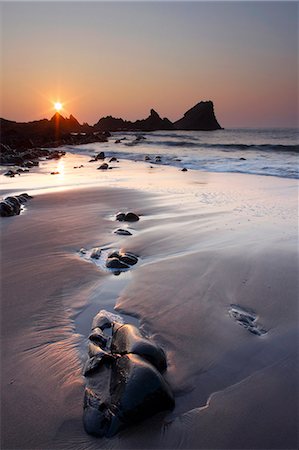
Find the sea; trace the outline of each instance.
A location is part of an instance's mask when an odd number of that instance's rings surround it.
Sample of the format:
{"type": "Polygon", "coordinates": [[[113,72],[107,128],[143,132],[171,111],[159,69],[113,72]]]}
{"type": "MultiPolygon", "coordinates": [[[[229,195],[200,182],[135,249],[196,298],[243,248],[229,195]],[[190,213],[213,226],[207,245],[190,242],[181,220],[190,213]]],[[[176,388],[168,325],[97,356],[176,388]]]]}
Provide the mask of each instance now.
{"type": "Polygon", "coordinates": [[[135,132],[114,132],[107,143],[96,143],[67,148],[68,152],[86,154],[92,156],[102,151],[110,157],[123,158],[136,161],[142,161],[147,160],[149,164],[159,164],[175,166],[182,168],[213,172],[227,172],[253,174],[298,179],[299,175],[299,129],[277,129],[228,129],[213,131],[175,131],[135,132]]]}

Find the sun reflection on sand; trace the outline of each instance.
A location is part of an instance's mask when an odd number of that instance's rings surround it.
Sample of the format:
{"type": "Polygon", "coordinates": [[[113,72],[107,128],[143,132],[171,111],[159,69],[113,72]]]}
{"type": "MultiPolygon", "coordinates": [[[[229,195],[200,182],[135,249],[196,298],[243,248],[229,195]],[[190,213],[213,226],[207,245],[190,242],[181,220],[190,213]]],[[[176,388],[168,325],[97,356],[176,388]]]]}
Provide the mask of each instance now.
{"type": "Polygon", "coordinates": [[[65,165],[63,159],[60,159],[57,165],[57,172],[59,172],[58,176],[59,176],[60,179],[64,179],[65,173],[65,165]]]}

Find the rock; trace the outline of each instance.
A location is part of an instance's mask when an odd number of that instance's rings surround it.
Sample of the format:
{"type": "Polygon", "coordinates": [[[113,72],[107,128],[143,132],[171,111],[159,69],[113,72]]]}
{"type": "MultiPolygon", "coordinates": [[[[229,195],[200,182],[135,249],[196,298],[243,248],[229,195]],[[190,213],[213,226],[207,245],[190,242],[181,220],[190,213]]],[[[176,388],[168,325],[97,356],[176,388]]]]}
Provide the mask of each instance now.
{"type": "Polygon", "coordinates": [[[84,248],[82,248],[78,251],[82,254],[86,254],[86,249],[84,248]]]}
{"type": "Polygon", "coordinates": [[[1,201],[0,204],[0,216],[3,217],[8,217],[13,216],[15,215],[13,206],[12,205],[5,202],[6,201],[1,201]]]}
{"type": "Polygon", "coordinates": [[[123,262],[119,259],[115,257],[116,258],[109,258],[106,262],[106,267],[112,269],[129,269],[129,265],[123,262]]]}
{"type": "Polygon", "coordinates": [[[246,160],[246,158],[242,157],[240,158],[239,159],[239,160],[244,161],[246,160]]]}
{"type": "Polygon", "coordinates": [[[52,172],[51,171],[51,175],[57,175],[61,173],[57,171],[56,171],[52,172]]]}
{"type": "Polygon", "coordinates": [[[117,158],[115,157],[111,157],[109,161],[110,162],[117,162],[117,158]]]}
{"type": "Polygon", "coordinates": [[[183,168],[180,170],[184,172],[188,171],[188,169],[184,167],[185,168],[183,168]]]}
{"type": "Polygon", "coordinates": [[[130,222],[140,221],[139,220],[139,216],[136,214],[132,212],[130,212],[125,215],[125,221],[130,222]]]}
{"type": "Polygon", "coordinates": [[[111,352],[123,355],[125,354],[134,353],[146,359],[157,368],[160,372],[164,372],[167,368],[166,357],[164,351],[154,343],[142,336],[138,328],[130,324],[125,324],[118,327],[113,333],[111,344],[111,352]]]}
{"type": "Polygon", "coordinates": [[[13,177],[18,174],[18,173],[12,170],[8,170],[10,171],[5,172],[4,175],[5,176],[9,177],[13,177]]]}
{"type": "Polygon", "coordinates": [[[121,139],[117,139],[115,142],[115,144],[120,144],[121,143],[121,139]]]}
{"type": "Polygon", "coordinates": [[[118,229],[114,231],[115,234],[122,235],[131,235],[133,234],[129,231],[124,229],[118,229]]]}
{"type": "Polygon", "coordinates": [[[138,258],[135,256],[131,254],[123,253],[125,254],[120,254],[118,259],[122,262],[131,266],[132,265],[134,265],[138,262],[138,258]]]}
{"type": "Polygon", "coordinates": [[[121,221],[125,221],[126,214],[122,212],[120,212],[116,214],[116,220],[121,221]]]}
{"type": "Polygon", "coordinates": [[[1,201],[0,206],[0,216],[3,217],[8,217],[16,215],[19,215],[21,211],[21,206],[22,204],[27,202],[27,200],[32,198],[34,197],[32,197],[26,193],[22,193],[22,194],[14,196],[10,196],[1,201]]]}
{"type": "Polygon", "coordinates": [[[95,156],[96,161],[97,160],[104,160],[105,158],[105,153],[103,152],[101,152],[99,153],[95,156]]]}
{"type": "Polygon", "coordinates": [[[145,161],[150,161],[151,159],[147,154],[144,158],[145,161]]]}
{"type": "Polygon", "coordinates": [[[5,203],[7,203],[11,205],[13,209],[14,213],[14,215],[19,215],[21,210],[21,204],[20,200],[16,197],[11,196],[6,198],[5,199],[5,203]]]}
{"type": "Polygon", "coordinates": [[[85,366],[84,371],[87,382],[85,393],[83,409],[83,423],[86,432],[93,435],[111,437],[127,426],[133,425],[159,412],[174,409],[174,399],[170,388],[161,374],[166,368],[166,358],[163,350],[148,339],[141,335],[140,331],[135,326],[121,323],[112,319],[108,327],[104,319],[109,320],[101,310],[92,323],[101,321],[103,325],[102,331],[112,325],[112,339],[111,346],[105,350],[91,343],[89,353],[90,357],[85,366]]]}
{"type": "Polygon", "coordinates": [[[101,249],[99,248],[94,248],[91,253],[90,258],[95,259],[99,259],[101,255],[101,249]]]}
{"type": "Polygon", "coordinates": [[[96,344],[102,348],[106,348],[108,340],[108,338],[107,337],[99,327],[94,327],[96,328],[93,328],[92,332],[89,336],[89,340],[96,344]]]}
{"type": "Polygon", "coordinates": [[[212,101],[202,101],[197,104],[186,112],[184,115],[184,117],[174,123],[174,128],[180,130],[197,130],[208,131],[222,129],[218,122],[215,116],[214,111],[214,106],[212,101]]]}
{"type": "Polygon", "coordinates": [[[109,166],[108,165],[107,163],[104,163],[96,169],[101,170],[107,170],[109,166]]]}

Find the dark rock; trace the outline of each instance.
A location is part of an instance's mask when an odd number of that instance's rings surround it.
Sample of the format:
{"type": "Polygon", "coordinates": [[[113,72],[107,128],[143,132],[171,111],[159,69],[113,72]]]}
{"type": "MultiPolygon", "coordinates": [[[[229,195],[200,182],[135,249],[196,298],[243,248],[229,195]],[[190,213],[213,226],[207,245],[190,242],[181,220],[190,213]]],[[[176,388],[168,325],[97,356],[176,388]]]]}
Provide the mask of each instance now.
{"type": "Polygon", "coordinates": [[[52,172],[51,171],[51,175],[57,175],[61,173],[57,171],[56,171],[52,172]]]}
{"type": "Polygon", "coordinates": [[[10,216],[19,215],[21,211],[21,206],[22,204],[27,202],[27,200],[32,198],[34,198],[26,193],[22,193],[22,194],[14,196],[10,196],[4,199],[4,201],[1,201],[0,212],[0,216],[3,217],[8,217],[10,216]]]}
{"type": "Polygon", "coordinates": [[[111,345],[111,352],[123,355],[125,354],[134,353],[146,359],[152,364],[161,372],[165,371],[167,367],[166,358],[164,351],[154,343],[142,336],[138,328],[133,325],[125,324],[117,328],[117,329],[113,334],[111,345]]]}
{"type": "Polygon", "coordinates": [[[6,201],[1,201],[0,204],[0,215],[1,217],[5,217],[14,216],[15,214],[14,209],[12,205],[5,202],[6,201]]]}
{"type": "Polygon", "coordinates": [[[96,169],[100,170],[107,170],[109,167],[107,163],[104,163],[96,169]]]}
{"type": "Polygon", "coordinates": [[[117,258],[109,258],[106,263],[106,267],[112,269],[128,269],[129,267],[130,266],[121,261],[117,258]]]}
{"type": "Polygon", "coordinates": [[[114,231],[115,234],[122,235],[132,235],[132,233],[130,231],[122,229],[118,229],[114,231]]]}
{"type": "Polygon", "coordinates": [[[184,115],[184,117],[174,123],[174,128],[180,130],[197,130],[208,131],[222,129],[218,122],[215,116],[214,111],[214,106],[212,101],[202,101],[197,104],[186,112],[184,115]]]}
{"type": "Polygon", "coordinates": [[[244,161],[247,159],[243,157],[242,157],[238,159],[244,161]]]}
{"type": "Polygon", "coordinates": [[[5,197],[5,202],[9,204],[13,207],[14,213],[15,215],[19,215],[21,210],[21,204],[20,200],[16,197],[11,196],[6,198],[5,197]]]}
{"type": "Polygon", "coordinates": [[[152,160],[151,159],[147,154],[144,158],[145,162],[146,161],[152,160]]]}
{"type": "Polygon", "coordinates": [[[117,158],[115,157],[111,157],[109,161],[110,162],[116,162],[117,160],[117,158]]]}
{"type": "Polygon", "coordinates": [[[174,400],[172,392],[160,372],[166,370],[166,358],[162,349],[141,334],[137,328],[132,325],[123,325],[117,322],[113,322],[101,312],[93,319],[98,323],[99,319],[104,324],[102,330],[112,325],[112,340],[110,350],[103,350],[98,346],[93,346],[89,353],[90,358],[85,365],[85,374],[87,381],[87,386],[85,390],[83,421],[86,432],[93,435],[111,437],[127,426],[133,425],[162,411],[173,409],[174,405],[174,400]]]}
{"type": "Polygon", "coordinates": [[[89,340],[101,347],[104,348],[106,348],[108,340],[108,338],[107,337],[99,327],[94,327],[96,328],[93,328],[92,332],[89,336],[89,340]]]}
{"type": "Polygon", "coordinates": [[[105,155],[104,152],[101,152],[99,153],[95,156],[96,161],[97,160],[103,160],[105,159],[105,155]]]}
{"type": "Polygon", "coordinates": [[[9,177],[13,177],[18,174],[18,173],[12,170],[8,170],[10,171],[5,172],[4,175],[5,176],[9,177]]]}
{"type": "Polygon", "coordinates": [[[185,168],[183,168],[180,170],[184,172],[188,171],[188,169],[184,167],[185,168]]]}
{"type": "Polygon", "coordinates": [[[116,214],[116,220],[121,221],[125,221],[126,214],[122,212],[120,212],[116,214]]]}
{"type": "Polygon", "coordinates": [[[128,222],[132,222],[139,221],[139,216],[136,214],[132,212],[130,212],[125,215],[125,219],[124,220],[128,222]]]}
{"type": "Polygon", "coordinates": [[[130,254],[124,253],[119,255],[119,260],[122,262],[131,266],[131,265],[135,265],[138,261],[138,258],[135,256],[130,254]]]}

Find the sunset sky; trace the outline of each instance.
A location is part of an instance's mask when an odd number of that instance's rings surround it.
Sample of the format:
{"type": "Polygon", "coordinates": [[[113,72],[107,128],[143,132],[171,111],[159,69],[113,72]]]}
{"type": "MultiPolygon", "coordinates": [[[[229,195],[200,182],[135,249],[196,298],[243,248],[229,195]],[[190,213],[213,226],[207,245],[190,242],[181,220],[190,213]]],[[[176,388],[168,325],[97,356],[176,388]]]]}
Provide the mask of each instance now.
{"type": "Polygon", "coordinates": [[[101,116],[110,115],[132,120],[147,117],[150,108],[156,109],[162,117],[177,120],[188,109],[200,100],[213,100],[217,118],[223,127],[291,127],[297,125],[298,86],[298,2],[70,2],[64,2],[3,2],[1,8],[2,31],[1,36],[1,80],[2,102],[0,116],[12,120],[25,121],[52,117],[54,101],[61,101],[64,106],[63,115],[73,114],[81,122],[95,123],[101,116]]]}

